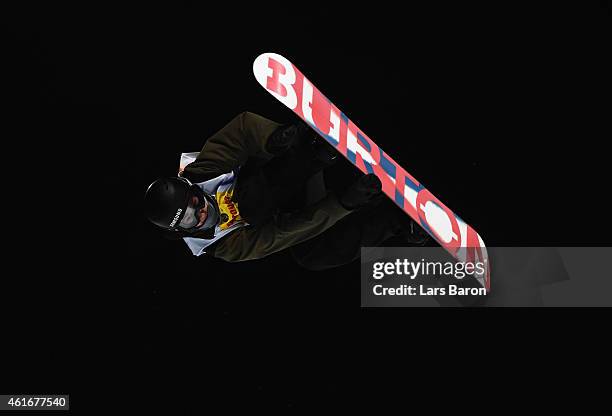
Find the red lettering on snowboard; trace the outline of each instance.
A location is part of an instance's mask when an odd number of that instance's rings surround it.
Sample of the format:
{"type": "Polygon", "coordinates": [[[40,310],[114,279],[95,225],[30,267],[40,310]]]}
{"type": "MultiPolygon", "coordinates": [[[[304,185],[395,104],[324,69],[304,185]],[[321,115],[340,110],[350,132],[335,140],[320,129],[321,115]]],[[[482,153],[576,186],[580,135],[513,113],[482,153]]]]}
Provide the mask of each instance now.
{"type": "MultiPolygon", "coordinates": [[[[292,64],[281,55],[267,53],[259,56],[254,62],[253,69],[257,81],[294,112],[364,173],[375,173],[382,182],[383,192],[420,225],[443,247],[462,262],[472,260],[487,261],[486,248],[473,228],[463,222],[448,208],[380,148],[330,101],[292,64]],[[272,69],[272,76],[268,74],[268,69],[272,69]]],[[[489,265],[487,264],[484,279],[485,288],[489,289],[489,265]]]]}
{"type": "Polygon", "coordinates": [[[272,58],[268,58],[268,68],[272,69],[272,75],[267,78],[266,88],[284,97],[288,96],[287,95],[287,90],[284,85],[280,81],[280,75],[286,74],[286,70],[284,66],[279,62],[272,58]]]}

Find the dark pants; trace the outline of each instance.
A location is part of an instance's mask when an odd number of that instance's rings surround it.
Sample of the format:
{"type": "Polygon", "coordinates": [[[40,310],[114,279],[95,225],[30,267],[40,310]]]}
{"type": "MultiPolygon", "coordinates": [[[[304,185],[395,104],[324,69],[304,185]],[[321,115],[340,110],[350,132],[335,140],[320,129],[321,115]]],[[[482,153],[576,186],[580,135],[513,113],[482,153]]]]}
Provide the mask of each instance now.
{"type": "Polygon", "coordinates": [[[292,255],[298,264],[310,270],[322,270],[347,264],[360,258],[361,247],[376,247],[388,239],[398,234],[397,215],[398,208],[392,205],[392,203],[383,196],[384,200],[380,200],[346,216],[320,235],[291,248],[292,255]]]}
{"type": "MultiPolygon", "coordinates": [[[[236,193],[241,212],[251,224],[256,224],[279,211],[298,209],[316,202],[326,196],[328,192],[324,183],[323,170],[327,165],[306,148],[292,149],[262,166],[245,166],[239,175],[236,193]]],[[[292,255],[298,264],[310,270],[322,270],[347,264],[359,258],[362,246],[376,246],[399,233],[399,221],[408,221],[404,213],[383,195],[374,202],[352,213],[345,217],[323,233],[290,249],[292,255]]]]}

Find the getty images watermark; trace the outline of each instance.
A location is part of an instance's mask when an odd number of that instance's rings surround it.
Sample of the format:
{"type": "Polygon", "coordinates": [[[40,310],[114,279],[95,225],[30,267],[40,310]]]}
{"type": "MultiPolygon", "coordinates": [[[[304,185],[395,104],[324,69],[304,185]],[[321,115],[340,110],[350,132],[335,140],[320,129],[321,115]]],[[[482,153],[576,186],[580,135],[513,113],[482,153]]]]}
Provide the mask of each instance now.
{"type": "Polygon", "coordinates": [[[458,261],[445,250],[439,247],[383,247],[373,248],[363,247],[361,255],[361,307],[463,306],[479,305],[491,298],[487,281],[491,264],[487,258],[473,258],[466,261],[458,261]]]}
{"type": "Polygon", "coordinates": [[[609,277],[609,260],[612,256],[612,247],[488,247],[487,258],[469,258],[467,262],[457,261],[441,247],[363,247],[361,253],[360,293],[362,307],[535,307],[545,306],[558,307],[593,307],[612,306],[612,281],[609,277]]]}
{"type": "Polygon", "coordinates": [[[432,281],[432,279],[454,279],[459,282],[468,277],[474,277],[485,276],[488,261],[478,262],[425,261],[423,258],[419,261],[412,261],[404,258],[384,262],[380,261],[372,263],[372,270],[371,275],[373,279],[380,282],[372,286],[372,293],[376,296],[398,296],[433,295],[442,296],[446,295],[455,296],[474,296],[487,295],[485,287],[466,287],[448,282],[432,281]],[[402,282],[408,280],[418,284],[402,284],[389,286],[389,281],[382,282],[381,279],[390,277],[401,277],[402,282]]]}

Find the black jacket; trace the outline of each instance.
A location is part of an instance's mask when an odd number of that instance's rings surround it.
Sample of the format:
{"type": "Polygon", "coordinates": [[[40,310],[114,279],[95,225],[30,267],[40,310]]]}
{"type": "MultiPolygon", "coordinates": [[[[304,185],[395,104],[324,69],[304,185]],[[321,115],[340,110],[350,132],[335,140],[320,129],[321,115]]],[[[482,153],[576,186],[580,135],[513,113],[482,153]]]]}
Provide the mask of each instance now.
{"type": "MultiPolygon", "coordinates": [[[[258,180],[275,156],[268,152],[266,144],[270,137],[281,125],[256,114],[245,112],[236,117],[219,131],[207,140],[196,160],[185,168],[182,175],[194,183],[202,182],[242,167],[238,175],[234,198],[240,212],[250,225],[239,229],[222,238],[206,251],[217,257],[230,262],[258,259],[301,243],[322,233],[351,212],[340,205],[336,196],[331,194],[314,204],[292,212],[280,212],[271,208],[270,203],[276,199],[265,195],[274,195],[276,186],[265,179],[258,180]]],[[[304,170],[299,166],[293,166],[293,171],[304,170]]]]}

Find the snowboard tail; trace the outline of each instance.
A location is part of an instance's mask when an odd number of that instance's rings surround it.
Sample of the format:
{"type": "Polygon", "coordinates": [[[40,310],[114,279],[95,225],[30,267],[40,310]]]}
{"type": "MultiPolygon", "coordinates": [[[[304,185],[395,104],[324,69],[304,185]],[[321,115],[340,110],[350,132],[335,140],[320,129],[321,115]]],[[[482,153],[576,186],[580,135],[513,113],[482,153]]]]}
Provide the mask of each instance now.
{"type": "Polygon", "coordinates": [[[485,244],[476,231],[456,215],[378,146],[326,97],[288,60],[280,55],[272,53],[264,53],[257,57],[253,65],[254,74],[257,80],[267,91],[293,111],[323,138],[364,173],[373,173],[381,180],[384,193],[392,200],[444,248],[460,262],[483,262],[485,266],[485,274],[476,277],[488,291],[490,287],[490,267],[485,244]]]}

